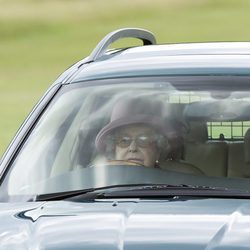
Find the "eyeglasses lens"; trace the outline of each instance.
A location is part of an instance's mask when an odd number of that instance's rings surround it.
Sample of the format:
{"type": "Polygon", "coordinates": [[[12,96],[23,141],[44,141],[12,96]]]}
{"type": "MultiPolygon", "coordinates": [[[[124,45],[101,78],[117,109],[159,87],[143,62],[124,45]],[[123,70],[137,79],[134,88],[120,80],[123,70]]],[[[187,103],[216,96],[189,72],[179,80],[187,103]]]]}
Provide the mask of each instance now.
{"type": "Polygon", "coordinates": [[[134,139],[128,136],[126,136],[118,137],[116,140],[116,145],[123,148],[128,147],[131,145],[132,141],[135,141],[136,145],[140,147],[148,147],[153,141],[154,143],[154,139],[150,136],[144,135],[142,135],[135,138],[134,139]]]}

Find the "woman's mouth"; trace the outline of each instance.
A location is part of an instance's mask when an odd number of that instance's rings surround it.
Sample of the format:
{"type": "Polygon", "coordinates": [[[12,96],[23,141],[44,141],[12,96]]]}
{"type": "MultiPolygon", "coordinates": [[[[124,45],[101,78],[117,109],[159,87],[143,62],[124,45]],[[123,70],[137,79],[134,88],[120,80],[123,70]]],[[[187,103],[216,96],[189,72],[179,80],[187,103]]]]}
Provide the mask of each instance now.
{"type": "Polygon", "coordinates": [[[143,164],[144,161],[142,159],[136,158],[129,158],[128,161],[135,162],[136,163],[143,164]]]}

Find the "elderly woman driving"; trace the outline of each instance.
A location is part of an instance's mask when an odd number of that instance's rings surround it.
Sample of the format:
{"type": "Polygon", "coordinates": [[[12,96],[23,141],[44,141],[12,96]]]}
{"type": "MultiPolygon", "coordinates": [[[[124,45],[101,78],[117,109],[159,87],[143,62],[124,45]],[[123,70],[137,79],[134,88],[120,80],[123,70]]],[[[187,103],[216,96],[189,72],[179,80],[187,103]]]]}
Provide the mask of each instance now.
{"type": "Polygon", "coordinates": [[[175,171],[177,168],[181,172],[191,172],[187,169],[194,169],[195,174],[200,171],[195,167],[194,167],[189,164],[184,165],[182,164],[177,165],[161,163],[161,161],[166,160],[166,155],[170,147],[168,140],[176,134],[176,130],[171,122],[163,120],[163,107],[162,102],[149,100],[140,98],[131,98],[129,99],[121,100],[117,102],[113,109],[110,122],[98,133],[95,143],[97,148],[100,152],[104,152],[108,160],[124,161],[138,165],[142,165],[146,167],[152,167],[157,168],[162,167],[166,169],[171,169],[175,171]]]}

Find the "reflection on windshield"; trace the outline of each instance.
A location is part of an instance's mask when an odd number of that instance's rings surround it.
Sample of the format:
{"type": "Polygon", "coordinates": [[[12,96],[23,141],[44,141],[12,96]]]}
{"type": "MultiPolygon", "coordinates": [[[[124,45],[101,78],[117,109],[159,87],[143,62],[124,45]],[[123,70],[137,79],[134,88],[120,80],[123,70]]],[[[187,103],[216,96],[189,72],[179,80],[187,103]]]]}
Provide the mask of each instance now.
{"type": "MultiPolygon", "coordinates": [[[[126,80],[100,81],[96,84],[87,85],[80,83],[64,86],[42,116],[16,158],[8,175],[8,193],[12,195],[49,193],[109,185],[146,183],[191,184],[240,188],[250,190],[250,184],[247,179],[250,175],[250,114],[250,105],[249,92],[245,90],[232,91],[223,85],[215,90],[206,77],[206,88],[196,88],[202,85],[203,78],[193,78],[182,83],[180,78],[177,85],[175,79],[165,80],[150,79],[136,80],[126,80]],[[241,180],[236,178],[245,178],[243,187],[241,180]],[[137,175],[134,169],[139,169],[137,175]],[[172,176],[171,180],[166,176],[172,176]]],[[[217,78],[217,87],[220,82],[217,78]]]]}

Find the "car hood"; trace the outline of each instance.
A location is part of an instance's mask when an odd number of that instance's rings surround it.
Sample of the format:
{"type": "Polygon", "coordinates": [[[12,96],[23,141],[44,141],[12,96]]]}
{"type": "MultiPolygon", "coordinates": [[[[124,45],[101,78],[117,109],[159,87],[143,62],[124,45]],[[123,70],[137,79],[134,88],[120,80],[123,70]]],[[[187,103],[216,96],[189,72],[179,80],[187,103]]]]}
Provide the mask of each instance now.
{"type": "Polygon", "coordinates": [[[249,249],[250,243],[250,201],[237,199],[205,199],[183,200],[151,200],[129,199],[119,199],[117,200],[96,200],[92,202],[82,202],[58,201],[26,203],[1,203],[0,208],[0,249],[89,249],[113,250],[130,249],[186,249],[249,249]]]}

